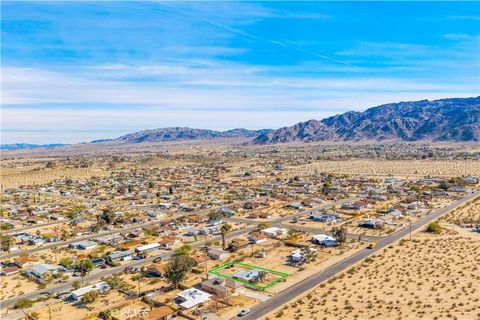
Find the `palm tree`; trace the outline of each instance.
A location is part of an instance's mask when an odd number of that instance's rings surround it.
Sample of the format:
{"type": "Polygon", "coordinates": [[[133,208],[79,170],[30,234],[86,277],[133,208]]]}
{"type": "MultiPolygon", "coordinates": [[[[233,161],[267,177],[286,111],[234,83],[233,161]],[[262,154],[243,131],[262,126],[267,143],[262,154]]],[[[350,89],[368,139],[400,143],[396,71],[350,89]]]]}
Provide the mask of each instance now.
{"type": "Polygon", "coordinates": [[[222,241],[222,246],[225,250],[226,246],[226,235],[231,232],[232,228],[232,226],[230,224],[226,223],[224,224],[223,224],[220,231],[221,231],[222,241]]]}

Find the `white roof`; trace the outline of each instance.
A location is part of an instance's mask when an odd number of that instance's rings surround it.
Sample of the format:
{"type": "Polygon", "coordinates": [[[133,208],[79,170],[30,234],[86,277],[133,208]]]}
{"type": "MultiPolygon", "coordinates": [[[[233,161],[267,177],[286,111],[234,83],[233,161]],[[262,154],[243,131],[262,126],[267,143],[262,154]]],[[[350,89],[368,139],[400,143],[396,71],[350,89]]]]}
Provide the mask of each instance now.
{"type": "MultiPolygon", "coordinates": [[[[290,256],[295,257],[301,258],[303,255],[302,250],[300,249],[298,249],[294,251],[290,254],[290,256]]],[[[310,248],[310,251],[311,253],[315,253],[317,250],[313,248],[310,248]]]]}
{"type": "Polygon", "coordinates": [[[334,241],[336,240],[332,237],[328,235],[323,234],[319,234],[317,235],[313,235],[312,238],[313,239],[317,241],[321,241],[319,242],[326,241],[334,241]]]}
{"type": "Polygon", "coordinates": [[[48,272],[53,270],[57,270],[55,269],[59,268],[52,265],[46,264],[38,264],[34,266],[29,270],[40,276],[44,274],[42,273],[48,272]]]}
{"type": "Polygon", "coordinates": [[[268,228],[264,229],[260,231],[261,233],[270,234],[275,234],[275,235],[279,233],[285,233],[289,231],[285,228],[271,227],[268,228]]]}
{"type": "Polygon", "coordinates": [[[178,297],[182,298],[184,301],[178,304],[184,308],[188,309],[198,304],[203,303],[209,300],[211,296],[211,295],[203,291],[194,288],[190,288],[190,289],[185,290],[178,293],[177,296],[178,297]]]}
{"type": "Polygon", "coordinates": [[[103,281],[102,281],[95,284],[83,287],[79,289],[72,291],[72,295],[76,296],[77,297],[81,297],[87,293],[93,291],[107,290],[110,288],[107,282],[103,281]]]}
{"type": "Polygon", "coordinates": [[[137,247],[136,250],[137,251],[142,251],[156,248],[160,247],[160,244],[158,243],[153,243],[149,244],[137,247]]]}

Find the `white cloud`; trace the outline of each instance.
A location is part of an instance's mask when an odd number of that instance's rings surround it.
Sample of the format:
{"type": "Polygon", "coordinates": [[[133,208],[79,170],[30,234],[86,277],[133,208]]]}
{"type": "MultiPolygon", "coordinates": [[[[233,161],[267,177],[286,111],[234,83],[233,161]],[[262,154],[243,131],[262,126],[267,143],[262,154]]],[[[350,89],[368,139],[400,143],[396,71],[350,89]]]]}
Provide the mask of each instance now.
{"type": "Polygon", "coordinates": [[[185,126],[223,130],[237,127],[256,128],[277,128],[313,118],[320,119],[324,117],[349,110],[362,110],[375,105],[398,101],[476,96],[478,92],[477,84],[443,83],[396,78],[368,77],[360,74],[355,77],[303,77],[282,75],[273,67],[249,66],[211,61],[152,65],[103,65],[71,70],[49,70],[34,68],[4,67],[2,71],[2,142],[19,142],[17,138],[25,138],[24,142],[78,142],[100,138],[112,138],[121,134],[143,129],[171,126],[185,126]]]}

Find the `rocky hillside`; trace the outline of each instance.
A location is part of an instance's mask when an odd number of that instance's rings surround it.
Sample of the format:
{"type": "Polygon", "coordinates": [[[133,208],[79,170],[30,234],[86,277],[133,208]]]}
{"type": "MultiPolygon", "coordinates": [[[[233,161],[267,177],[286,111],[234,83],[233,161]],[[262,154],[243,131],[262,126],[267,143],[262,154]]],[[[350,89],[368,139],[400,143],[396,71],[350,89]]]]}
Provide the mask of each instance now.
{"type": "Polygon", "coordinates": [[[444,141],[480,141],[480,97],[474,98],[454,98],[430,101],[426,100],[411,102],[404,102],[387,104],[371,108],[363,112],[349,112],[320,120],[311,120],[262,134],[252,141],[256,144],[265,144],[298,141],[350,141],[373,140],[381,141],[390,140],[414,141],[421,140],[444,141]]]}
{"type": "Polygon", "coordinates": [[[184,127],[174,127],[170,128],[164,128],[142,131],[122,136],[114,140],[129,143],[154,142],[169,141],[192,140],[198,140],[220,138],[252,138],[267,133],[272,130],[266,129],[258,130],[236,129],[225,131],[218,131],[203,129],[196,129],[184,127]]]}

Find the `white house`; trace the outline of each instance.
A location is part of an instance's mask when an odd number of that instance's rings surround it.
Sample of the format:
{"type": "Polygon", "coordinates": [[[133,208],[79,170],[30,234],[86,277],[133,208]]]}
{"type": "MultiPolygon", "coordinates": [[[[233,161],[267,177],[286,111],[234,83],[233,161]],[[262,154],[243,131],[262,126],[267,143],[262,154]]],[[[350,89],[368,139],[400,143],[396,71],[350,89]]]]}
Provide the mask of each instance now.
{"type": "Polygon", "coordinates": [[[96,291],[100,293],[104,293],[108,291],[110,287],[107,282],[103,281],[102,281],[95,284],[83,287],[79,289],[72,291],[71,296],[74,299],[78,301],[79,300],[87,293],[89,292],[96,291]]]}
{"type": "Polygon", "coordinates": [[[288,231],[286,228],[270,227],[260,231],[260,233],[273,237],[280,235],[286,234],[288,231]]]}
{"type": "Polygon", "coordinates": [[[226,251],[221,248],[210,248],[208,251],[208,257],[209,257],[213,260],[219,260],[227,258],[229,256],[229,252],[226,251]]]}
{"type": "Polygon", "coordinates": [[[69,248],[74,248],[80,250],[88,250],[93,248],[97,246],[97,243],[92,241],[88,241],[81,241],[69,244],[69,248]]]}
{"type": "Polygon", "coordinates": [[[152,243],[150,244],[149,244],[137,247],[135,250],[137,252],[146,252],[160,249],[160,244],[158,243],[152,243]]]}
{"type": "Polygon", "coordinates": [[[334,238],[328,235],[323,234],[319,234],[317,235],[313,235],[312,238],[312,242],[319,245],[326,246],[333,246],[337,245],[337,244],[334,238]]]}
{"type": "Polygon", "coordinates": [[[209,301],[212,296],[212,295],[200,290],[194,288],[190,288],[190,289],[185,290],[178,293],[176,297],[176,301],[179,306],[184,309],[189,309],[200,304],[202,304],[208,301],[209,301]]]}
{"type": "Polygon", "coordinates": [[[46,273],[71,273],[74,271],[70,268],[65,267],[61,266],[57,266],[48,264],[38,264],[29,269],[25,270],[24,274],[28,277],[32,277],[34,278],[36,282],[41,283],[43,282],[42,276],[46,273]]]}
{"type": "MultiPolygon", "coordinates": [[[[305,253],[302,249],[298,249],[294,251],[289,255],[289,259],[294,262],[301,262],[305,257],[305,253]]],[[[309,252],[311,253],[315,253],[317,250],[313,248],[309,248],[309,252]]]]}

